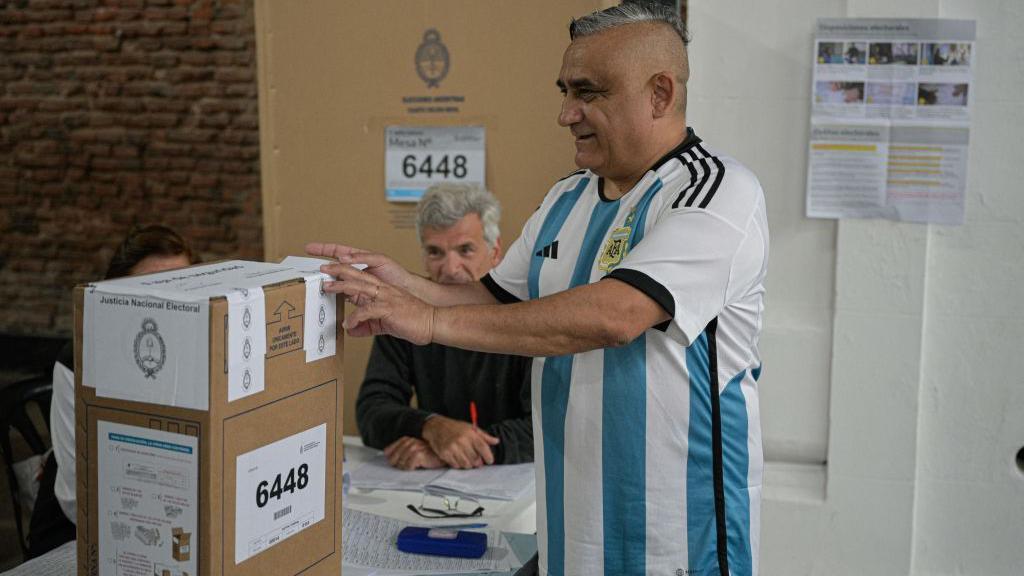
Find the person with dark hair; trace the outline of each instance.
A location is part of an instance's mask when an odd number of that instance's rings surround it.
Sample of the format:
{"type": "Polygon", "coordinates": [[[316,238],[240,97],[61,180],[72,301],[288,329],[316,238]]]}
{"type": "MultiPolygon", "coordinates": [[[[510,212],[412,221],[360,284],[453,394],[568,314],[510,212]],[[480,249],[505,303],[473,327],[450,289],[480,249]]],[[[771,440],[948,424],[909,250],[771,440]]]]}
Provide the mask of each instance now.
{"type": "Polygon", "coordinates": [[[196,264],[200,261],[182,237],[168,227],[156,225],[133,229],[126,237],[113,256],[106,272],[105,279],[144,274],[196,264]]]}
{"type": "Polygon", "coordinates": [[[444,285],[411,273],[386,256],[343,245],[310,243],[307,252],[339,260],[320,269],[337,280],[323,283],[325,291],[344,294],[353,304],[343,324],[350,336],[389,334],[419,345],[433,343],[486,352],[531,356],[537,505],[538,571],[546,575],[646,575],[753,576],[757,574],[763,462],[758,394],[761,366],[758,343],[762,325],[769,244],[765,196],[756,176],[739,162],[706,143],[686,124],[686,86],[689,76],[685,29],[674,10],[633,3],[608,8],[573,21],[556,84],[564,95],[557,122],[573,136],[577,170],[555,183],[500,263],[478,282],[444,285]]]}
{"type": "MultiPolygon", "coordinates": [[[[29,558],[37,557],[75,538],[77,516],[76,493],[74,365],[74,348],[71,342],[61,350],[53,371],[53,392],[49,417],[53,450],[45,462],[39,490],[29,527],[29,558]]],[[[199,258],[180,235],[165,226],[153,225],[133,228],[118,247],[109,265],[104,280],[145,274],[188,266],[199,262],[199,258]]]]}

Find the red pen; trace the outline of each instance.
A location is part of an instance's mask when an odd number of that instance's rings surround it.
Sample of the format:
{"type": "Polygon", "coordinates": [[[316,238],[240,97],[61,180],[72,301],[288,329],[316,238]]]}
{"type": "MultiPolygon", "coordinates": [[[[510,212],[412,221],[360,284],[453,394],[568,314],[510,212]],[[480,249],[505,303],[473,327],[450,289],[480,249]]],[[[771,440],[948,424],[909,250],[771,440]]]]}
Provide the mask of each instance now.
{"type": "Polygon", "coordinates": [[[475,429],[477,427],[478,419],[477,407],[474,401],[470,401],[470,415],[472,424],[475,429]]]}

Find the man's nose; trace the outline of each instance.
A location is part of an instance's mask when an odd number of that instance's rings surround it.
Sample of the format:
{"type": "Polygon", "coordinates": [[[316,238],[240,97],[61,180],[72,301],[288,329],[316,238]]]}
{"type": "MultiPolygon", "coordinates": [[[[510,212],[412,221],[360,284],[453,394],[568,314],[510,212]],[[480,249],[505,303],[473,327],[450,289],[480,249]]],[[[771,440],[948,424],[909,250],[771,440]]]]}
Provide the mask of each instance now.
{"type": "Polygon", "coordinates": [[[461,259],[456,255],[449,253],[445,257],[442,263],[442,272],[449,276],[455,275],[459,270],[461,266],[461,259]]]}
{"type": "Polygon", "coordinates": [[[568,127],[580,121],[582,116],[577,102],[573,99],[568,97],[563,99],[562,104],[558,118],[558,124],[563,127],[568,127]]]}

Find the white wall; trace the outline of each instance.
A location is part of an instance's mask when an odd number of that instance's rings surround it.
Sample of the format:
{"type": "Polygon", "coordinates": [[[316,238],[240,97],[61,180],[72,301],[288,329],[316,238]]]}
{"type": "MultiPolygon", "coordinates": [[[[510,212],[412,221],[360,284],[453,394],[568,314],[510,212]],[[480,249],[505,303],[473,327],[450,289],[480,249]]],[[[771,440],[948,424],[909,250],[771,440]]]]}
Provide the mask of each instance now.
{"type": "Polygon", "coordinates": [[[692,77],[688,120],[708,142],[747,163],[760,176],[768,197],[772,247],[766,324],[762,347],[765,362],[762,395],[768,469],[760,567],[765,576],[800,574],[929,574],[1024,575],[1024,473],[1013,460],[1024,444],[1024,247],[1024,154],[1019,143],[1024,132],[1024,3],[1020,0],[883,0],[756,2],[720,0],[690,3],[692,77]],[[956,228],[876,221],[811,220],[803,218],[812,41],[817,17],[971,18],[978,22],[966,223],[956,228]]]}
{"type": "Polygon", "coordinates": [[[1024,52],[1021,45],[1024,5],[1020,0],[946,0],[939,5],[941,17],[977,19],[977,57],[982,64],[976,72],[966,224],[961,227],[931,227],[928,238],[925,356],[920,405],[914,571],[918,574],[1024,574],[1024,472],[1015,465],[1015,453],[1024,446],[1024,280],[1024,154],[1020,145],[1024,129],[1024,52]]]}

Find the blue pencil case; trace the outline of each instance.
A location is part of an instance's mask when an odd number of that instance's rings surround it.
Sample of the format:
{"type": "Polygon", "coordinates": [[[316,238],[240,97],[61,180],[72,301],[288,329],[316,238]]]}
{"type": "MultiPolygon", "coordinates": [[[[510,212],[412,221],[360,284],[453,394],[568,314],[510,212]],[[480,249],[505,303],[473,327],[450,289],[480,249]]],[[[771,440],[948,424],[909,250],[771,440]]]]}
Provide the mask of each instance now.
{"type": "Polygon", "coordinates": [[[434,529],[423,527],[406,527],[400,531],[397,540],[398,550],[409,553],[470,558],[479,558],[483,556],[487,547],[487,537],[485,533],[458,530],[434,529]]]}

